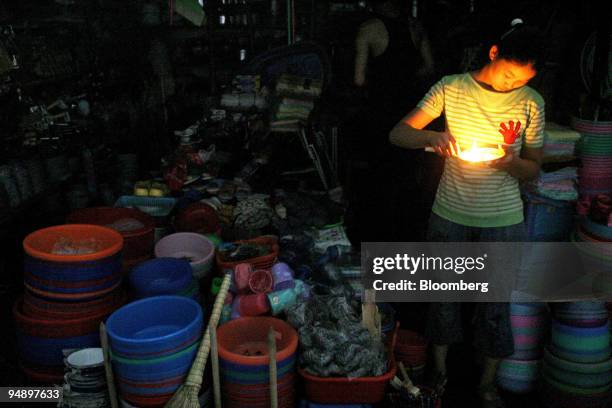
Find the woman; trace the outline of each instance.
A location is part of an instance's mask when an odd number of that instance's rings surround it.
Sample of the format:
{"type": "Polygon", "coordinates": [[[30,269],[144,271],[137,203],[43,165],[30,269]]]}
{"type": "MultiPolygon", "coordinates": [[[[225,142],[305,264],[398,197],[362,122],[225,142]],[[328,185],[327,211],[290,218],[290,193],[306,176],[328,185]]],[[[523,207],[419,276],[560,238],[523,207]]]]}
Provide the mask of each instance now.
{"type": "MultiPolygon", "coordinates": [[[[542,47],[541,37],[537,30],[517,23],[489,48],[487,63],[479,70],[463,74],[446,76],[436,83],[414,109],[394,127],[389,136],[391,144],[408,149],[434,148],[439,154],[447,157],[433,208],[428,231],[428,241],[466,241],[515,242],[524,240],[523,207],[518,181],[534,178],[538,175],[541,163],[544,121],[544,102],[541,96],[526,84],[536,75],[542,47]],[[475,142],[479,144],[505,145],[506,156],[487,166],[481,166],[460,160],[456,155],[458,145],[465,150],[475,142]],[[423,130],[429,123],[443,114],[446,120],[446,129],[442,132],[423,130]]],[[[477,348],[486,356],[479,391],[483,407],[500,407],[504,404],[495,390],[495,378],[499,360],[514,353],[508,303],[477,304],[475,319],[475,339],[477,348]]],[[[460,305],[455,303],[437,303],[431,305],[427,333],[433,344],[436,371],[443,377],[446,373],[446,358],[449,344],[460,341],[462,337],[460,305]]]]}

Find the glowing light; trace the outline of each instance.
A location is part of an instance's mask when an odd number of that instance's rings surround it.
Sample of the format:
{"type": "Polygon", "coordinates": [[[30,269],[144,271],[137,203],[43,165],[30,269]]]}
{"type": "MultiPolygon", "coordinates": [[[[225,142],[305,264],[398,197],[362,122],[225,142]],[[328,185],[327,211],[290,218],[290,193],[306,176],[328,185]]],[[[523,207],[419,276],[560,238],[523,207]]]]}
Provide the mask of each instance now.
{"type": "Polygon", "coordinates": [[[478,147],[476,141],[474,141],[471,148],[467,150],[458,149],[458,157],[462,160],[475,163],[493,161],[501,158],[505,156],[505,151],[499,145],[497,148],[487,147],[478,147]]]}

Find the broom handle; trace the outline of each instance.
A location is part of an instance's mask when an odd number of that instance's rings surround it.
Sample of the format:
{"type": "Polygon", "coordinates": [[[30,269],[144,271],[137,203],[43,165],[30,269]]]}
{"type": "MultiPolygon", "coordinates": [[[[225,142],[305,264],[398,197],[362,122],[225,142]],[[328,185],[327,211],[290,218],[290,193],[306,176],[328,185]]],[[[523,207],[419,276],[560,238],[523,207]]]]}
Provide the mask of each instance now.
{"type": "Polygon", "coordinates": [[[213,385],[214,400],[214,404],[215,408],[222,408],[221,402],[220,381],[219,365],[218,354],[218,346],[217,342],[216,329],[210,331],[211,339],[211,358],[213,385]]]}
{"type": "Polygon", "coordinates": [[[227,293],[229,289],[231,281],[231,274],[226,274],[214,304],[212,313],[197,354],[196,359],[189,372],[185,385],[192,385],[198,387],[200,387],[202,383],[202,375],[207,361],[211,346],[210,335],[211,327],[216,329],[218,324],[227,293]]]}
{"type": "Polygon", "coordinates": [[[100,324],[99,331],[101,344],[103,352],[104,363],[107,385],[108,387],[111,406],[113,408],[117,408],[119,407],[112,368],[109,357],[109,350],[107,333],[105,325],[102,321],[100,324]]]}

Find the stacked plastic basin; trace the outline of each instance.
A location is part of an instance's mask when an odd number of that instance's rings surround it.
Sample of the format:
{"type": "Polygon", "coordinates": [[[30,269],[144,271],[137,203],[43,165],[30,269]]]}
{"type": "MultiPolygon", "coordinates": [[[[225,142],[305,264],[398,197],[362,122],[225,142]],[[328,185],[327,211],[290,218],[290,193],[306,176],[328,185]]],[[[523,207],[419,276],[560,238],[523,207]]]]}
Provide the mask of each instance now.
{"type": "Polygon", "coordinates": [[[581,167],[578,172],[578,183],[579,191],[581,196],[592,196],[603,193],[608,193],[612,192],[612,122],[602,122],[585,120],[577,118],[572,118],[572,127],[580,133],[582,137],[578,145],[581,162],[581,167]]]}
{"type": "Polygon", "coordinates": [[[233,407],[266,408],[270,406],[268,334],[271,327],[276,333],[277,389],[279,407],[293,407],[295,395],[295,365],[298,340],[297,332],[293,328],[283,321],[272,317],[243,317],[229,322],[218,328],[217,333],[221,379],[223,403],[224,407],[233,407]]]}
{"type": "Polygon", "coordinates": [[[540,367],[544,336],[548,333],[549,321],[545,306],[537,303],[511,303],[511,321],[515,351],[513,355],[501,361],[497,374],[497,381],[501,389],[515,393],[528,393],[534,390],[540,377],[540,367]]]}
{"type": "Polygon", "coordinates": [[[180,296],[157,296],[138,300],[115,311],[107,320],[107,330],[110,344],[112,365],[121,398],[134,406],[143,407],[159,407],[164,405],[183,382],[197,353],[203,326],[203,312],[198,303],[191,299],[180,296]]]}
{"type": "Polygon", "coordinates": [[[606,315],[605,302],[574,302],[557,305],[555,312],[556,319],[552,324],[551,343],[545,353],[543,368],[544,385],[543,401],[547,406],[554,407],[558,406],[607,407],[609,402],[612,383],[612,356],[610,348],[608,319],[606,315]]]}
{"type": "Polygon", "coordinates": [[[609,216],[604,213],[611,211],[609,209],[597,207],[605,207],[612,205],[609,201],[609,197],[598,197],[590,203],[590,209],[591,213],[595,213],[599,212],[599,214],[585,215],[581,218],[580,222],[576,229],[572,238],[574,242],[583,243],[578,245],[582,262],[586,271],[593,277],[592,285],[593,293],[600,295],[607,296],[612,292],[612,245],[609,245],[612,240],[612,226],[607,225],[609,216]]]}
{"type": "Polygon", "coordinates": [[[156,258],[144,262],[133,268],[129,275],[129,279],[131,291],[131,297],[137,299],[161,295],[176,295],[188,297],[200,303],[199,281],[192,276],[192,269],[188,261],[183,259],[171,258],[156,258]]]}
{"type": "Polygon", "coordinates": [[[123,270],[126,272],[136,265],[152,257],[154,244],[155,222],[152,217],[139,210],[130,208],[97,207],[95,208],[86,208],[73,211],[67,218],[67,222],[72,223],[80,223],[100,225],[112,228],[119,232],[124,237],[123,260],[123,270]]]}
{"type": "Polygon", "coordinates": [[[64,363],[62,350],[99,346],[98,324],[126,301],[121,291],[121,250],[124,242],[120,234],[111,229],[94,225],[64,225],[42,229],[29,234],[22,243],[25,251],[24,271],[25,296],[16,302],[13,308],[22,367],[27,376],[36,382],[45,383],[61,382],[64,363]]]}
{"type": "Polygon", "coordinates": [[[159,240],[155,246],[155,256],[159,258],[164,257],[169,257],[185,259],[189,261],[192,267],[193,275],[196,279],[203,279],[208,277],[211,273],[215,258],[215,245],[211,240],[200,234],[191,232],[179,232],[167,236],[159,240]]]}
{"type": "MultiPolygon", "coordinates": [[[[607,302],[606,305],[606,307],[608,311],[609,322],[612,321],[612,302],[607,302]]],[[[612,346],[612,329],[611,327],[610,334],[610,342],[612,346]]]]}

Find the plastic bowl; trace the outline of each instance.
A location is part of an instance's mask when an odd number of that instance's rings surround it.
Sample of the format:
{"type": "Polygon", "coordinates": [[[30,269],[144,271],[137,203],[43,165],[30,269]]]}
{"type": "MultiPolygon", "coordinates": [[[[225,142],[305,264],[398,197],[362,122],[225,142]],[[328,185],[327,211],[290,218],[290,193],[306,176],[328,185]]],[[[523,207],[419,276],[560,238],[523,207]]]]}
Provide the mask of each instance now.
{"type": "Polygon", "coordinates": [[[105,312],[110,314],[119,307],[126,303],[127,297],[122,290],[116,290],[100,298],[86,302],[67,302],[51,301],[35,296],[28,291],[24,291],[23,310],[24,315],[29,316],[52,320],[66,320],[83,318],[87,316],[105,312]]]}
{"type": "MultiPolygon", "coordinates": [[[[149,373],[162,372],[168,372],[172,371],[182,375],[186,374],[189,370],[198,351],[199,342],[196,342],[183,349],[173,354],[167,355],[160,357],[144,359],[125,358],[117,355],[111,352],[111,358],[114,370],[119,377],[131,381],[144,381],[144,377],[148,376],[149,373]]],[[[160,381],[165,379],[161,377],[160,381]]]]}
{"type": "Polygon", "coordinates": [[[549,365],[560,369],[569,372],[588,374],[596,374],[603,375],[603,373],[610,372],[612,371],[612,358],[608,358],[607,360],[597,363],[582,363],[570,361],[557,356],[547,348],[544,352],[544,361],[549,365]]]}
{"type": "Polygon", "coordinates": [[[511,315],[514,316],[529,316],[538,315],[542,314],[546,312],[545,305],[540,303],[511,303],[510,307],[511,315]]]}
{"type": "Polygon", "coordinates": [[[215,246],[209,239],[202,235],[190,232],[181,232],[169,235],[159,240],[155,246],[155,256],[159,258],[163,257],[182,258],[186,259],[190,262],[194,276],[199,279],[206,277],[212,268],[215,252],[215,246]]]}
{"type": "Polygon", "coordinates": [[[132,394],[124,392],[121,395],[123,399],[134,406],[144,408],[160,408],[165,406],[168,401],[169,401],[173,394],[170,394],[159,396],[150,397],[132,394]]]}
{"type": "Polygon", "coordinates": [[[608,391],[598,394],[592,394],[588,396],[585,396],[567,393],[563,391],[546,381],[541,381],[541,385],[539,388],[538,393],[545,408],[609,408],[609,404],[611,393],[608,391]]]}
{"type": "Polygon", "coordinates": [[[186,373],[180,376],[163,380],[163,381],[150,383],[146,382],[136,382],[124,379],[118,378],[117,382],[119,389],[123,392],[135,395],[148,396],[164,395],[175,392],[183,383],[186,376],[186,373]]]}
{"type": "Polygon", "coordinates": [[[25,282],[24,283],[24,287],[34,294],[45,299],[69,302],[87,302],[101,298],[118,289],[121,285],[121,280],[113,285],[103,289],[91,292],[75,293],[66,293],[52,292],[34,287],[25,282]]]}
{"type": "Polygon", "coordinates": [[[121,273],[116,273],[97,280],[85,281],[68,281],[43,279],[25,272],[24,275],[24,283],[31,287],[44,291],[60,294],[85,294],[99,292],[115,286],[122,280],[121,273]]]}
{"type": "Polygon", "coordinates": [[[120,251],[123,246],[123,237],[117,232],[110,228],[95,225],[81,224],[67,224],[69,225],[54,226],[38,230],[28,235],[23,242],[23,246],[26,253],[32,257],[48,261],[59,262],[76,262],[93,261],[112,256],[120,251]],[[94,241],[98,248],[96,251],[88,254],[68,255],[54,254],[52,251],[55,244],[61,240],[68,240],[75,243],[81,242],[94,241]]]}
{"type": "Polygon", "coordinates": [[[612,383],[612,371],[594,374],[574,372],[569,372],[545,363],[543,366],[543,373],[549,377],[564,384],[575,386],[585,389],[589,389],[610,386],[612,383]]]}
{"type": "Polygon", "coordinates": [[[149,357],[171,354],[182,347],[186,346],[191,339],[197,339],[202,332],[203,320],[203,313],[199,304],[191,299],[179,296],[157,296],[136,301],[117,310],[107,319],[107,328],[111,347],[113,352],[123,355],[149,357]]]}
{"type": "Polygon", "coordinates": [[[66,362],[67,366],[77,369],[86,369],[103,366],[104,361],[103,352],[101,348],[85,348],[72,353],[66,358],[66,362]]]}
{"type": "Polygon", "coordinates": [[[267,338],[270,327],[275,330],[277,337],[277,349],[276,360],[280,362],[296,352],[298,341],[298,334],[292,327],[282,320],[270,317],[243,317],[226,323],[217,329],[218,346],[220,359],[247,366],[260,365],[267,365],[269,361],[267,354],[267,338]]]}
{"type": "Polygon", "coordinates": [[[581,224],[585,231],[594,236],[606,241],[612,241],[612,227],[608,227],[607,225],[600,224],[593,221],[587,217],[583,217],[581,223],[581,224]]]}
{"type": "Polygon", "coordinates": [[[16,325],[20,332],[33,337],[50,338],[64,338],[80,336],[95,332],[99,329],[99,323],[111,313],[108,309],[101,309],[98,313],[74,319],[68,319],[62,320],[43,318],[36,316],[29,316],[24,313],[23,308],[23,299],[19,298],[13,306],[13,315],[16,325]]]}
{"type": "Polygon", "coordinates": [[[129,279],[131,287],[139,297],[152,296],[166,294],[176,294],[188,288],[191,283],[192,277],[192,269],[188,261],[182,259],[172,258],[156,258],[145,262],[135,267],[129,274],[129,279]]]}
{"type": "MultiPolygon", "coordinates": [[[[137,375],[138,379],[130,379],[121,377],[117,372],[115,377],[118,381],[144,383],[158,383],[163,382],[169,379],[184,375],[185,371],[185,367],[181,366],[177,366],[164,370],[160,370],[144,372],[141,372],[137,375]]],[[[137,376],[132,373],[132,377],[137,376]]]]}
{"type": "Polygon", "coordinates": [[[552,344],[559,349],[581,354],[596,353],[609,349],[609,327],[608,322],[598,327],[588,328],[575,327],[562,324],[554,320],[552,328],[552,344]]]}

